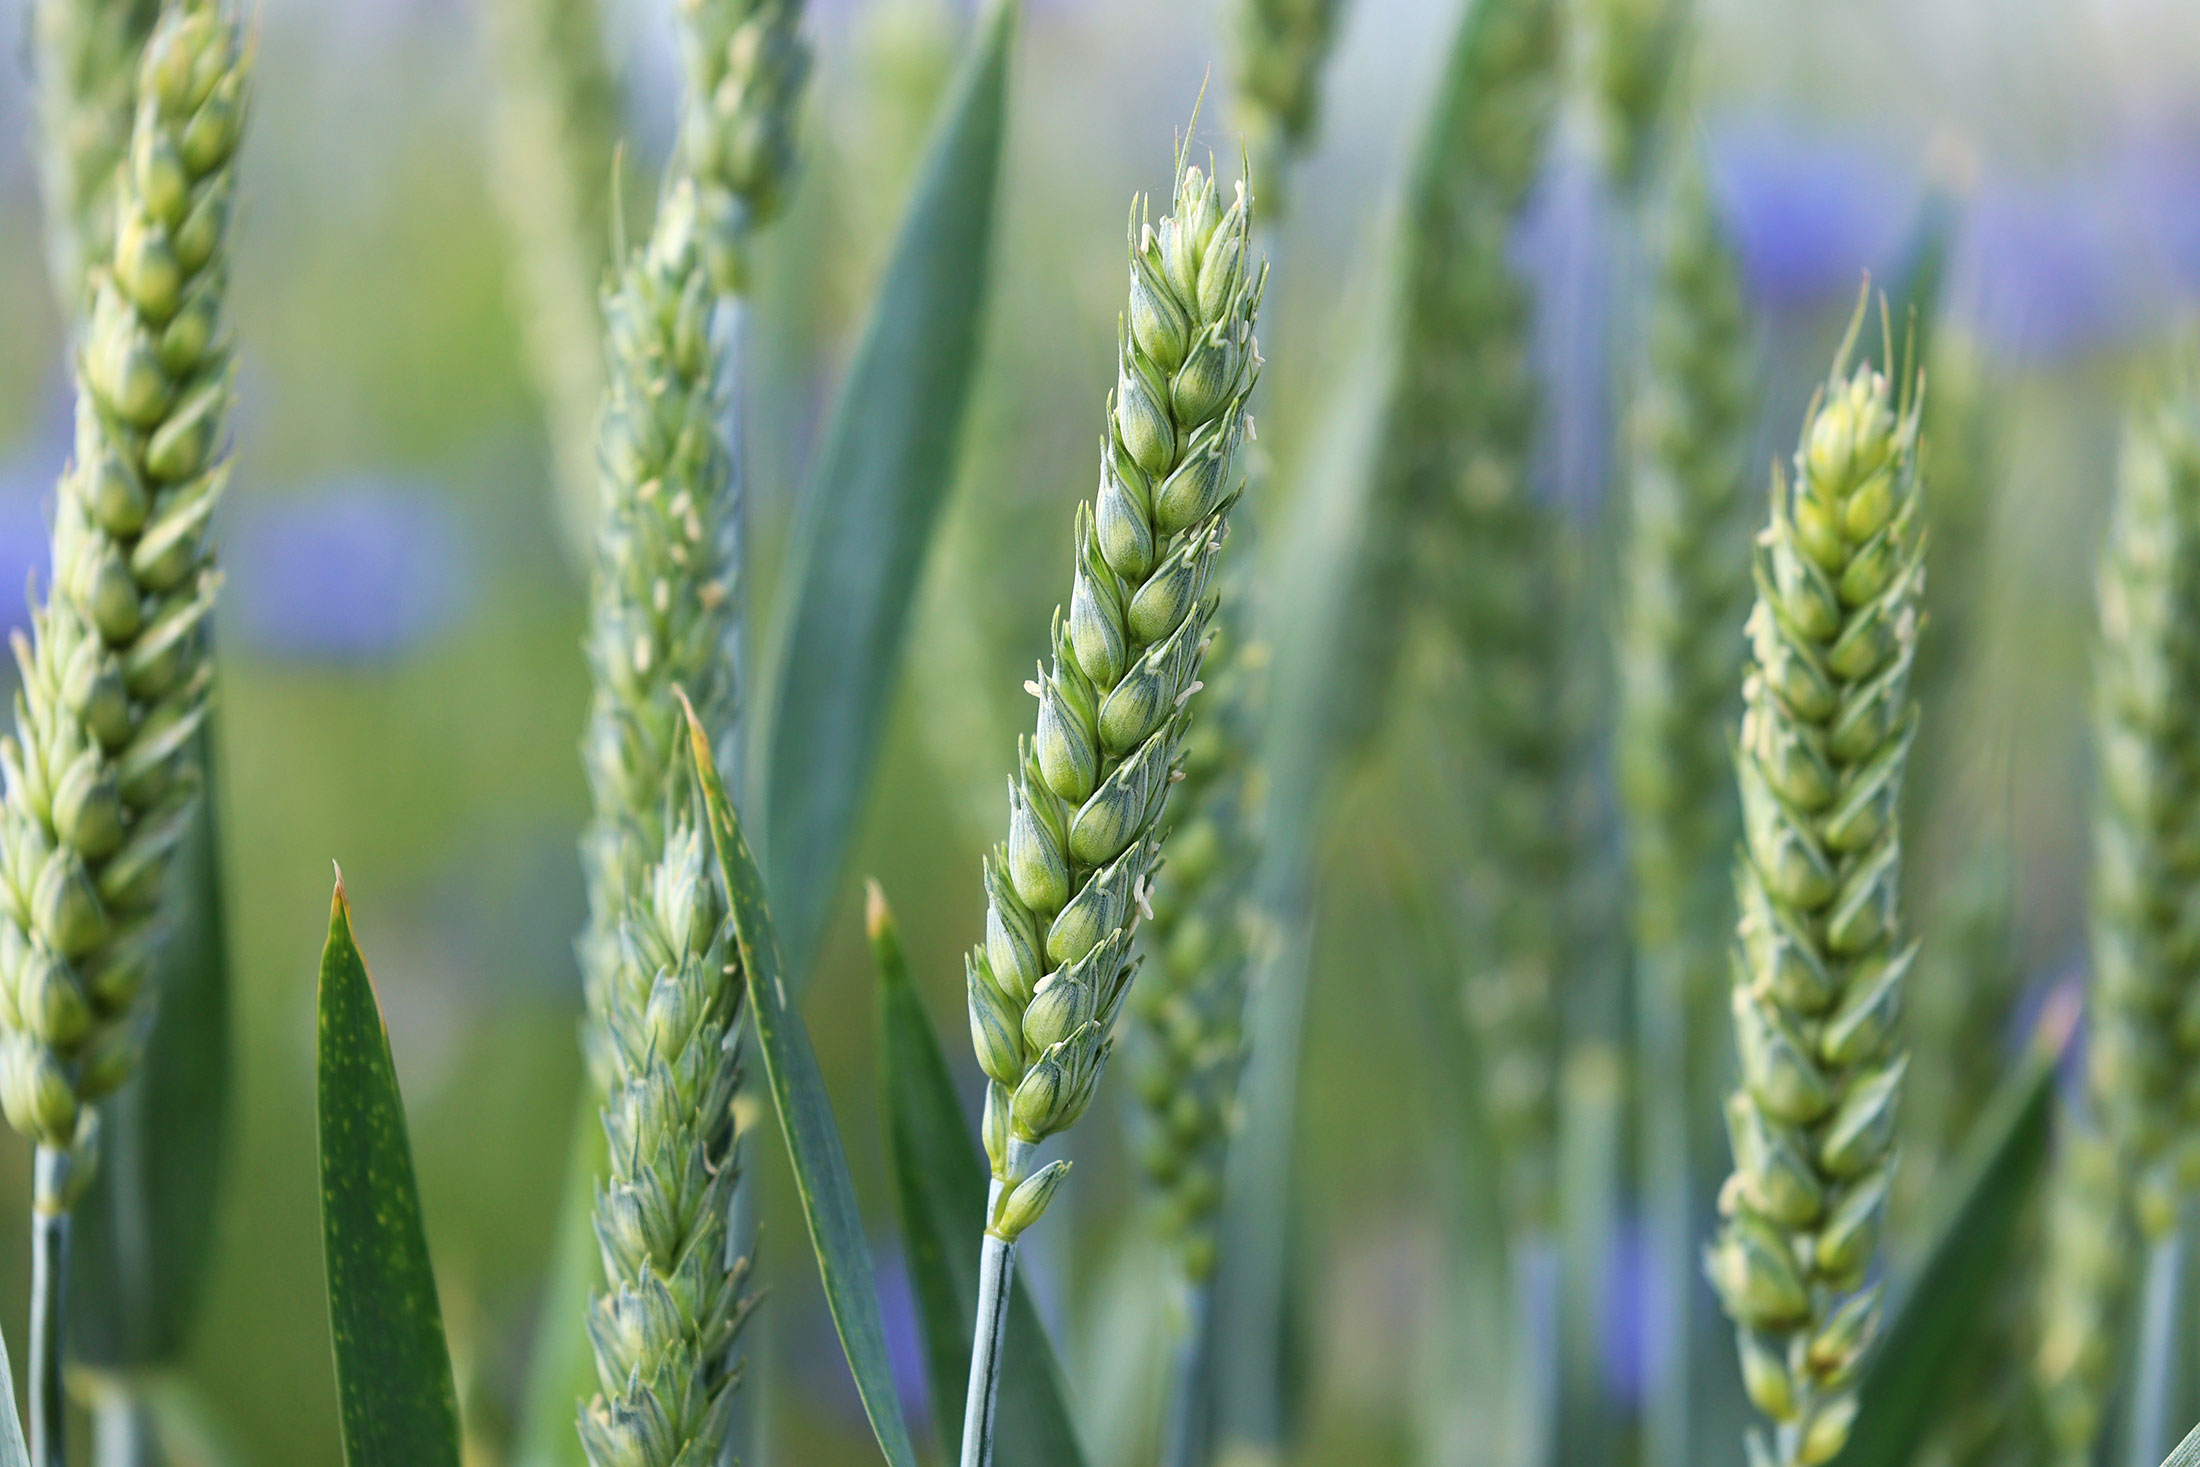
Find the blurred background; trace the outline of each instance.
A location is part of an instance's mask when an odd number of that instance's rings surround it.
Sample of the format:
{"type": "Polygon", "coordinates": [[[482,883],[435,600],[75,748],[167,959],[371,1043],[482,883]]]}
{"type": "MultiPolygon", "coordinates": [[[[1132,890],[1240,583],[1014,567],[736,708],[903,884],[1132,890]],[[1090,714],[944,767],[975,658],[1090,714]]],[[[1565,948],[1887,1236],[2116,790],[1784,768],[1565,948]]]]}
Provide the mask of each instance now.
{"type": "MultiPolygon", "coordinates": [[[[316,1205],[311,1006],[332,858],[344,864],[402,1077],[475,1461],[502,1462],[529,1341],[577,1084],[578,973],[582,589],[553,528],[545,431],[521,368],[507,245],[486,178],[486,56],[473,0],[264,0],[233,296],[241,348],[238,475],[219,532],[230,581],[219,617],[224,825],[236,1007],[235,1103],[216,1272],[191,1371],[242,1461],[320,1467],[339,1462],[316,1205]]],[[[1767,336],[1764,454],[1789,437],[1865,270],[1896,267],[1930,197],[1954,201],[1947,318],[1994,370],[1997,485],[1980,536],[1983,676],[1962,714],[2013,853],[2017,953],[2035,988],[2082,961],[2085,677],[2094,562],[2122,385],[2200,278],[2200,9],[2183,0],[1703,0],[1705,139],[1767,336]]],[[[1111,372],[1125,198],[1165,184],[1170,145],[1221,50],[1217,7],[1187,0],[1034,0],[1019,44],[985,362],[955,498],[929,570],[857,867],[885,881],[964,1081],[959,952],[980,930],[977,857],[1006,810],[999,780],[1029,706],[1017,689],[1042,645],[1111,372]]],[[[1383,876],[1410,848],[1382,757],[1347,792],[1324,860],[1300,1132],[1307,1354],[1303,1461],[1407,1461],[1437,1253],[1423,1142],[1431,1100],[1404,969],[1418,960],[1383,876]]],[[[809,25],[818,57],[793,208],[762,246],[747,419],[755,606],[760,606],[831,393],[866,305],[931,111],[971,22],[966,0],[818,0],[809,25]]],[[[1329,81],[1322,134],[1275,246],[1261,431],[1287,496],[1380,276],[1397,176],[1456,16],[1454,0],[1354,0],[1329,81]]],[[[51,490],[68,444],[66,344],[48,298],[30,148],[22,0],[0,4],[0,540],[1,602],[42,568],[51,490]]],[[[1081,1131],[1064,1224],[1034,1236],[1030,1274],[1067,1355],[1096,1461],[1131,1460],[1117,1426],[1150,1391],[1160,1301],[1140,1254],[1116,1090],[1081,1131]]],[[[1549,488],[1594,523],[1611,462],[1600,315],[1611,214],[1585,150],[1562,141],[1521,236],[1551,390],[1549,488]]],[[[763,1269],[773,1300],[751,1338],[753,1381],[789,1462],[873,1460],[786,1186],[769,1183],[763,1269]]],[[[851,890],[835,919],[806,1011],[869,1210],[911,1410],[926,1402],[876,1123],[873,984],[851,890]]],[[[676,77],[667,0],[614,0],[614,53],[630,88],[633,177],[648,179],[670,138],[676,77]]],[[[1641,1279],[1625,1216],[1610,1230],[1604,1365],[1617,1401],[1641,1378],[1646,1294],[1698,1282],[1641,1279]]],[[[26,1300],[25,1208],[0,1205],[0,1317],[16,1332],[26,1300]]],[[[0,1192],[22,1195],[27,1156],[0,1145],[0,1192]]],[[[760,1173],[783,1167],[769,1139],[747,1151],[760,1173]]],[[[1211,109],[1201,141],[1232,147],[1211,109]]]]}

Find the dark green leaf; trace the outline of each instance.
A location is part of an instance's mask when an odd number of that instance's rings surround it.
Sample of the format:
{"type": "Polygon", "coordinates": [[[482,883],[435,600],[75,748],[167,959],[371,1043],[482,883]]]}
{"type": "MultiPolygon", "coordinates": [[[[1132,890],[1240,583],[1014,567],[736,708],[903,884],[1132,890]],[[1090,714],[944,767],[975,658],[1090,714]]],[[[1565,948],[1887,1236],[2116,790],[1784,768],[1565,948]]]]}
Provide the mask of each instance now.
{"type": "Polygon", "coordinates": [[[839,886],[894,687],[914,590],[952,474],[981,338],[1010,52],[1020,0],[1000,0],[987,19],[938,122],[859,348],[840,391],[811,484],[798,509],[768,667],[760,785],[765,849],[789,978],[800,990],[839,886]]]}
{"type": "Polygon", "coordinates": [[[747,846],[713,758],[709,739],[690,707],[685,707],[690,739],[705,800],[714,848],[732,909],[737,946],[748,980],[758,1044],[827,1298],[844,1351],[876,1437],[892,1467],[914,1467],[916,1458],[893,1384],[872,1261],[838,1129],[801,1015],[789,1002],[762,877],[747,846]]]}
{"type": "MultiPolygon", "coordinates": [[[[874,885],[868,923],[879,966],[882,1086],[889,1150],[909,1272],[920,1315],[934,1412],[948,1461],[957,1459],[978,1288],[978,1258],[989,1172],[957,1097],[945,1055],[907,970],[891,915],[874,885]]],[[[1026,1291],[1013,1293],[995,1431],[996,1455],[1003,1464],[1042,1463],[1073,1467],[1085,1461],[1067,1408],[1056,1358],[1026,1291]]]]}
{"type": "Polygon", "coordinates": [[[179,848],[169,896],[174,925],[154,973],[158,1012],[141,1068],[130,1084],[101,1105],[102,1155],[91,1189],[77,1206],[71,1250],[70,1347],[77,1362],[106,1370],[133,1371],[176,1361],[184,1349],[208,1272],[226,1126],[230,1051],[227,951],[223,913],[214,740],[208,727],[197,740],[208,783],[199,816],[179,848]]]}
{"type": "Polygon", "coordinates": [[[2056,1068],[2072,1027],[2066,1005],[2057,1004],[2020,1069],[2005,1080],[1968,1137],[1945,1194],[1950,1202],[1921,1268],[1895,1310],[1865,1370],[1858,1421],[1836,1467],[1907,1467],[1948,1396],[1947,1376],[1962,1358],[1967,1335],[1982,1312],[1982,1299],[2001,1277],[2011,1256],[2018,1220],[2045,1165],[2056,1068]]]}
{"type": "Polygon", "coordinates": [[[339,878],[321,967],[317,1024],[318,1110],[324,1253],[347,1467],[458,1467],[460,1443],[452,1375],[423,1224],[407,1127],[383,1017],[364,962],[353,940],[345,891],[339,878]]]}
{"type": "Polygon", "coordinates": [[[607,1169],[606,1144],[600,1113],[592,1095],[585,1093],[578,1107],[534,1341],[513,1467],[585,1467],[575,1422],[577,1403],[594,1395],[598,1388],[594,1356],[585,1328],[588,1305],[601,1276],[601,1262],[592,1227],[596,1181],[607,1169]]]}

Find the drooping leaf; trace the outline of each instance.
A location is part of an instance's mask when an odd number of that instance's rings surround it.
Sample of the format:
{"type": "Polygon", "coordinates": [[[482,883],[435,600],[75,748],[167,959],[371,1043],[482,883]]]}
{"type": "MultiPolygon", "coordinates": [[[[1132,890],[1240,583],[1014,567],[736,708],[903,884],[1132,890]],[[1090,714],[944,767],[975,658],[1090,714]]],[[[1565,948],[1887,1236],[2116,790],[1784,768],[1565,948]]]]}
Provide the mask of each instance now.
{"type": "Polygon", "coordinates": [[[1012,41],[1021,0],[998,0],[982,26],[937,124],[855,358],[840,390],[811,483],[798,508],[775,626],[760,740],[762,841],[789,980],[801,988],[839,886],[896,681],[912,597],[952,475],[981,338],[1012,41]]]}
{"type": "Polygon", "coordinates": [[[1907,1467],[1950,1394],[1947,1377],[1958,1364],[1987,1293],[2004,1274],[2024,1208],[2043,1171],[2047,1154],[2055,1071],[2071,1032],[2073,1012],[2060,1002],[2052,1010],[2020,1068],[2004,1081],[1976,1124],[1949,1176],[1946,1210],[1922,1266],[1895,1309],[1865,1370],[1858,1421],[1835,1467],[1907,1467]]]}
{"type": "Polygon", "coordinates": [[[691,708],[684,706],[714,846],[732,910],[739,956],[747,974],[758,1045],[832,1317],[871,1426],[891,1467],[914,1467],[916,1457],[893,1383],[873,1264],[839,1132],[803,1021],[789,1000],[762,876],[748,848],[713,757],[710,739],[691,708]]]}
{"type": "Polygon", "coordinates": [[[325,1267],[347,1467],[458,1467],[460,1444],[453,1380],[418,1196],[409,1137],[386,1030],[367,968],[352,936],[346,893],[339,878],[321,968],[317,1010],[318,1121],[325,1267]]]}
{"type": "Polygon", "coordinates": [[[169,895],[174,924],[155,968],[156,1020],[140,1070],[133,1080],[102,1106],[102,1153],[93,1183],[74,1214],[70,1303],[72,1356],[83,1365],[133,1373],[180,1358],[201,1297],[210,1259],[226,1129],[230,1065],[228,962],[222,893],[218,799],[211,728],[202,728],[197,740],[207,785],[199,814],[178,850],[169,895]]]}
{"type": "Polygon", "coordinates": [[[596,1179],[607,1171],[607,1145],[599,1112],[591,1096],[584,1096],[576,1115],[528,1375],[513,1467],[584,1467],[585,1462],[575,1425],[576,1404],[598,1390],[595,1360],[583,1323],[591,1296],[599,1283],[601,1264],[592,1224],[596,1179]]]}
{"type": "MultiPolygon", "coordinates": [[[[934,1413],[948,1461],[957,1459],[972,1341],[988,1174],[981,1150],[958,1101],[946,1056],[910,978],[890,913],[874,885],[869,926],[879,972],[881,1082],[890,1158],[907,1262],[922,1326],[934,1413]]],[[[1067,1408],[1061,1370],[1026,1290],[1013,1293],[995,1429],[996,1456],[1001,1463],[1043,1463],[1077,1467],[1085,1461],[1067,1408]]]]}

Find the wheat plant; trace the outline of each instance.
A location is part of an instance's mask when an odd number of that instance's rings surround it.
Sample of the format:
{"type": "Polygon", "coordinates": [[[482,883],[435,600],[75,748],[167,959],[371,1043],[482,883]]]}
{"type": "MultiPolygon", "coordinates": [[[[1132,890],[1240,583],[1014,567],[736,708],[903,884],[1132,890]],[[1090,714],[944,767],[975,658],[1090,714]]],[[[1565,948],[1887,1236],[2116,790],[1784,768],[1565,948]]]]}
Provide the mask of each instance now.
{"type": "Polygon", "coordinates": [[[2065,1137],[2053,1180],[2036,1374],[2053,1443],[2065,1462],[2089,1461],[2118,1362],[2135,1238],[2159,1246],[2172,1234],[2200,1149],[2193,1118],[2200,1098],[2188,1021],[2196,999],[2187,914],[2200,873],[2200,787],[2194,749],[2200,718],[2200,377],[2189,354],[2134,413],[2126,428],[2109,535],[2099,577],[2099,637],[2095,654],[2094,723],[2096,762],[2087,1096],[2091,1125],[2065,1137]]]}
{"type": "Polygon", "coordinates": [[[1706,1266],[1736,1327],[1745,1388],[1774,1429],[1748,1435],[1752,1463],[1802,1467],[1830,1460],[1845,1443],[1857,1410],[1857,1371],[1878,1324],[1881,1285],[1869,1285],[1892,1170],[1894,1120],[1905,1064],[1895,1022],[1913,949],[1900,939],[1898,798],[1918,711],[1907,689],[1920,624],[1923,560],[1917,378],[1905,375],[1899,395],[1882,369],[1847,366],[1866,312],[1861,304],[1823,392],[1808,414],[1791,478],[1775,474],[1770,524],[1757,539],[1743,717],[1735,753],[1746,835],[1735,878],[1740,911],[1731,1001],[1741,1080],[1726,1109],[1735,1167],[1718,1196],[1723,1221],[1706,1266]]]}
{"type": "MultiPolygon", "coordinates": [[[[1746,468],[1755,395],[1752,326],[1738,261],[1723,231],[1699,159],[1681,159],[1659,205],[1654,292],[1647,308],[1645,370],[1627,425],[1625,596],[1618,638],[1617,779],[1626,821],[1632,879],[1645,1184],[1660,1263],[1676,1281],[1688,1278],[1695,1239],[1692,1134],[1714,1044],[1724,961],[1717,933],[1731,910],[1726,868],[1740,826],[1728,764],[1748,585],[1746,468]]],[[[1669,1350],[1653,1413],[1660,1461],[1689,1462],[1687,1350],[1669,1350]]],[[[1687,1339],[1688,1289],[1674,1289],[1669,1328],[1687,1339]]]]}
{"type": "Polygon", "coordinates": [[[1632,194],[1655,172],[1669,132],[1687,115],[1675,105],[1681,77],[1681,60],[1690,35],[1695,0],[1585,0],[1576,25],[1585,76],[1607,174],[1625,190],[1632,194]]]}
{"type": "Polygon", "coordinates": [[[112,183],[113,248],[88,276],[92,297],[78,357],[75,451],[59,485],[53,523],[53,586],[15,649],[21,677],[13,735],[0,744],[6,787],[0,878],[0,1104],[12,1126],[37,1143],[32,1425],[42,1464],[61,1460],[60,1341],[68,1211],[96,1162],[96,1102],[131,1076],[158,998],[146,985],[163,931],[162,901],[171,855],[193,816],[200,789],[193,734],[205,715],[212,674],[203,629],[219,582],[205,528],[227,478],[232,353],[223,315],[235,152],[245,118],[247,57],[238,25],[216,0],[172,0],[144,47],[128,152],[112,183]]]}
{"type": "Polygon", "coordinates": [[[1260,367],[1253,329],[1266,277],[1251,261],[1252,201],[1242,186],[1227,209],[1212,176],[1179,160],[1173,213],[1151,224],[1143,197],[1132,205],[1129,293],[1095,499],[1078,507],[1070,610],[1053,621],[1053,665],[1028,686],[1040,703],[1035,735],[1019,742],[1008,836],[985,860],[986,940],[968,955],[966,991],[974,1049],[989,1080],[983,1135],[993,1174],[961,1456],[967,1467],[988,1463],[1016,1238],[1042,1215],[1069,1167],[1063,1160],[1032,1170],[1033,1150],[1076,1122],[1090,1102],[1113,1046],[1112,1029],[1139,962],[1131,947],[1156,867],[1216,601],[1210,586],[1235,495],[1235,457],[1252,430],[1248,401],[1260,367]]]}

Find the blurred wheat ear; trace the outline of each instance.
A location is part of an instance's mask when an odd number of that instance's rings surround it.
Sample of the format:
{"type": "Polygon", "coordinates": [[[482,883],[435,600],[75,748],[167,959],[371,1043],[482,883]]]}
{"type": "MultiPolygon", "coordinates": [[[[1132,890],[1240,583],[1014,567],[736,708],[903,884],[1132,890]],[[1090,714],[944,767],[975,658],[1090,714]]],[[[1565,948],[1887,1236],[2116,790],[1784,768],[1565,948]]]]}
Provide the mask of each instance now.
{"type": "MultiPolygon", "coordinates": [[[[2189,1117],[2200,1087],[2185,1023],[2196,997],[2180,919],[2200,878],[2200,856],[2189,838],[2195,815],[2194,749],[2200,730],[2200,361],[2189,343],[2135,405],[2125,429],[2108,541],[2099,574],[2099,632],[2094,665],[2095,797],[2090,1024],[2086,1090],[2091,1116],[2066,1126],[2054,1179],[2036,1371],[2054,1444],[2071,1461],[2092,1451],[2115,1380],[2129,1321],[2134,1243],[2144,1241],[2158,1257],[2173,1247],[2200,1143],[2189,1117]]],[[[2169,1360],[2142,1349],[2128,1378],[2136,1407],[2152,1372],[2168,1370],[2169,1360]]],[[[2164,1422],[2134,1420],[2132,1452],[2149,1456],[2164,1422]]]]}
{"type": "Polygon", "coordinates": [[[1735,1166],[1720,1194],[1721,1231],[1705,1262],[1737,1330],[1744,1385],[1774,1430],[1748,1436],[1752,1463],[1810,1467],[1838,1454],[1856,1417],[1858,1369],[1878,1327],[1881,1285],[1865,1283],[1875,1260],[1891,1172],[1894,1117],[1906,1061],[1895,1028],[1902,985],[1916,948],[1901,941],[1897,912],[1901,777],[1918,714],[1907,688],[1918,632],[1924,555],[1916,377],[1848,363],[1867,308],[1862,300],[1827,384],[1807,418],[1791,478],[1775,473],[1770,522],[1757,544],[1743,717],[1735,752],[1746,836],[1735,876],[1740,909],[1731,1000],[1742,1082],[1726,1106],[1735,1166]]]}
{"type": "Polygon", "coordinates": [[[49,267],[55,296],[65,316],[72,316],[88,301],[91,270],[112,254],[115,223],[113,177],[130,144],[140,54],[160,12],[160,0],[34,0],[29,13],[29,54],[36,85],[39,178],[49,267]]]}
{"type": "Polygon", "coordinates": [[[511,240],[516,304],[529,368],[549,433],[559,526],[575,562],[586,565],[600,500],[592,428],[604,385],[597,297],[615,233],[613,174],[624,97],[605,52],[603,7],[595,0],[491,0],[484,10],[496,82],[490,98],[490,179],[511,240]]]}

